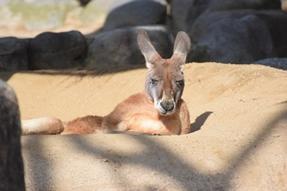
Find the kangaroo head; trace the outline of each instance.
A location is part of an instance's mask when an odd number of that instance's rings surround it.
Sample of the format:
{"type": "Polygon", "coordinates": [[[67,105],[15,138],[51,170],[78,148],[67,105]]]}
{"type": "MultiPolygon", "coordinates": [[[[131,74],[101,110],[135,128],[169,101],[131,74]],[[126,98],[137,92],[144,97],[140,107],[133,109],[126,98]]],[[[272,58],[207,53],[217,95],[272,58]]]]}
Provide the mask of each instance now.
{"type": "Polygon", "coordinates": [[[146,67],[148,68],[145,85],[145,90],[150,99],[154,102],[154,106],[158,111],[160,115],[170,115],[174,113],[178,102],[181,98],[183,92],[184,86],[184,82],[183,65],[185,64],[186,58],[190,48],[190,40],[188,36],[185,32],[179,32],[176,37],[174,44],[174,51],[172,57],[167,59],[163,59],[158,53],[155,49],[145,31],[139,31],[137,39],[139,47],[141,51],[145,58],[146,63],[146,67]]]}

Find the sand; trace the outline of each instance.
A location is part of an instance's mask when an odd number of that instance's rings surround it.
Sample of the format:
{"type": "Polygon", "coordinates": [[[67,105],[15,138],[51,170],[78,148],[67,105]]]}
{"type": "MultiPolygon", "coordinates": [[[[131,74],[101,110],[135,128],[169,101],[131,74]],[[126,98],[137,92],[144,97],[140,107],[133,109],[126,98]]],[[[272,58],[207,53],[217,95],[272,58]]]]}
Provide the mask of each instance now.
{"type": "MultiPolygon", "coordinates": [[[[287,72],[268,67],[256,65],[235,65],[211,63],[194,63],[185,66],[186,86],[183,96],[189,107],[193,130],[191,134],[180,136],[140,136],[119,134],[113,135],[63,136],[27,136],[22,138],[25,167],[27,190],[187,190],[267,190],[287,190],[287,72]]],[[[132,94],[142,90],[146,69],[141,69],[101,75],[80,75],[67,72],[36,72],[0,73],[16,91],[19,101],[22,119],[45,116],[54,116],[66,120],[90,114],[95,115],[104,115],[110,112],[117,103],[132,94]]]]}

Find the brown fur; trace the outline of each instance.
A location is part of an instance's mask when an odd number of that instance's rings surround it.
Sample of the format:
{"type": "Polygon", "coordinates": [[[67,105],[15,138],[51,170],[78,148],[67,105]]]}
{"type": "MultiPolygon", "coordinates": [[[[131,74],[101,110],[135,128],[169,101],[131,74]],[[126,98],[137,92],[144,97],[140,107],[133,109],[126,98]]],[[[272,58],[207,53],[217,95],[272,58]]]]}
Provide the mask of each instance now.
{"type": "Polygon", "coordinates": [[[102,132],[117,132],[128,131],[132,132],[156,135],[184,134],[190,132],[190,123],[189,114],[186,103],[181,99],[177,107],[178,107],[175,113],[169,116],[161,116],[155,108],[153,104],[145,93],[139,93],[129,97],[124,101],[117,105],[115,109],[108,115],[102,118],[97,116],[87,116],[82,118],[78,118],[68,123],[63,133],[65,134],[68,133],[82,134],[102,132]]]}
{"type": "Polygon", "coordinates": [[[98,116],[86,116],[84,117],[75,119],[71,121],[66,124],[63,132],[61,133],[64,134],[85,134],[96,133],[100,131],[103,118],[98,116]]]}

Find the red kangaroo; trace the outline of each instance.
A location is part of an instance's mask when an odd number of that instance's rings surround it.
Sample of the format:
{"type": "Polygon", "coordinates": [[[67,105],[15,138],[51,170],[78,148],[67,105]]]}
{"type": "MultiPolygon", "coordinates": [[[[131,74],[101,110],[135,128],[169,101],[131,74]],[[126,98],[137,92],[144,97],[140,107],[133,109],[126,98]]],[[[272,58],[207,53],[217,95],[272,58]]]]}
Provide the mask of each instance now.
{"type": "Polygon", "coordinates": [[[22,126],[23,134],[83,134],[96,133],[131,132],[155,135],[185,134],[191,132],[190,123],[189,112],[186,104],[181,97],[184,89],[184,83],[183,66],[185,63],[187,54],[190,48],[190,40],[188,36],[185,32],[179,32],[176,37],[174,45],[174,52],[171,58],[167,59],[163,59],[157,52],[153,46],[146,32],[144,31],[139,31],[137,39],[139,47],[146,61],[147,73],[145,83],[145,91],[131,96],[117,105],[111,113],[103,117],[97,116],[87,116],[75,119],[71,121],[64,123],[60,120],[55,118],[41,118],[22,121],[22,126]]]}

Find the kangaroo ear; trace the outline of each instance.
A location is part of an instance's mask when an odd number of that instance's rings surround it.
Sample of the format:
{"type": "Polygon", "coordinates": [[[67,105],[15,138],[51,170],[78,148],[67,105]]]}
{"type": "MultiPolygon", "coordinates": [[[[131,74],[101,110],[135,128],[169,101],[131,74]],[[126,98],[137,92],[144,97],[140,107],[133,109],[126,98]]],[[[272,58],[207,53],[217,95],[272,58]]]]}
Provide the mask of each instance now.
{"type": "Polygon", "coordinates": [[[154,60],[158,60],[156,59],[161,58],[160,56],[155,49],[151,42],[149,37],[148,36],[147,32],[146,32],[143,30],[139,30],[138,32],[137,39],[138,45],[141,51],[141,52],[145,58],[146,62],[146,64],[147,68],[148,68],[152,67],[154,60]]]}
{"type": "Polygon", "coordinates": [[[181,31],[177,34],[174,44],[174,52],[172,58],[173,59],[174,59],[177,64],[182,65],[186,62],[186,58],[191,46],[191,42],[189,37],[185,32],[181,31]]]}

